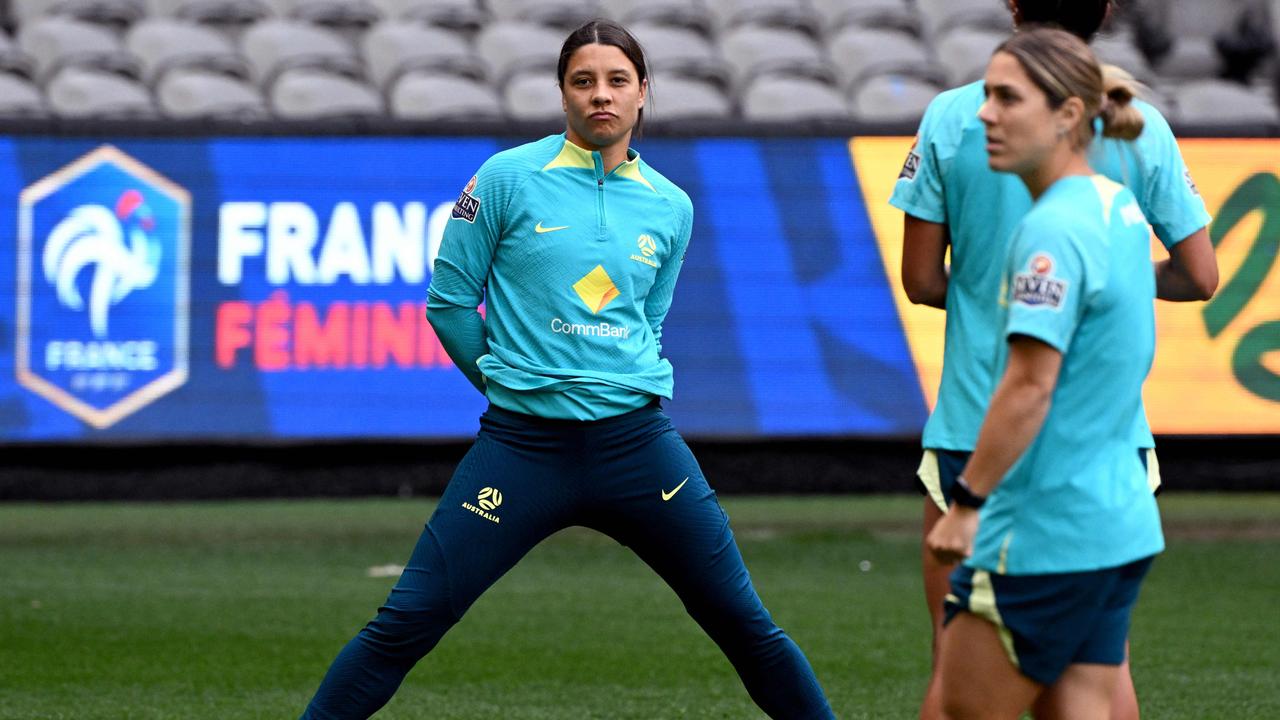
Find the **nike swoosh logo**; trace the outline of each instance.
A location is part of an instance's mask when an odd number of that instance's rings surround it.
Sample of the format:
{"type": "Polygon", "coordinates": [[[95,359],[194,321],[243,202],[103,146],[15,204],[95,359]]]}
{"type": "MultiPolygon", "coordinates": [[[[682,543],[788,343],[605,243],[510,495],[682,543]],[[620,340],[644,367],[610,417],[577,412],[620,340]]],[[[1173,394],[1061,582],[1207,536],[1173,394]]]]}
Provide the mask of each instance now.
{"type": "Polygon", "coordinates": [[[666,490],[661,491],[661,496],[663,501],[668,501],[678,493],[682,487],[686,484],[689,478],[687,476],[682,482],[669,492],[665,491],[666,490]]]}
{"type": "Polygon", "coordinates": [[[540,221],[535,228],[535,232],[540,234],[550,232],[552,232],[569,228],[571,226],[564,226],[544,227],[540,221]]]}

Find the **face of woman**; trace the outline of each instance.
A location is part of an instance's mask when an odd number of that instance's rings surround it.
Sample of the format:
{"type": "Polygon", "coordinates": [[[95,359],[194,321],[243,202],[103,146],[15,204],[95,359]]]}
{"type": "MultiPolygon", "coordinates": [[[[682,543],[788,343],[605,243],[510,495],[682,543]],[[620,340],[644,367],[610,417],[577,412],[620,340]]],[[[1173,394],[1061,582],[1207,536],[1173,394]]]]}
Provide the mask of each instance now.
{"type": "Polygon", "coordinates": [[[647,82],[640,81],[635,67],[622,50],[614,45],[588,44],[579,48],[570,56],[562,83],[562,103],[567,119],[567,137],[575,144],[588,150],[600,150],[622,143],[628,143],[647,94],[647,82]]]}
{"type": "Polygon", "coordinates": [[[1009,172],[1024,176],[1043,163],[1060,142],[1068,142],[1063,130],[1070,127],[1062,112],[1066,105],[1056,111],[1049,107],[1047,97],[1031,80],[1015,57],[1004,51],[994,55],[987,69],[984,82],[986,99],[977,115],[986,127],[987,147],[990,168],[997,171],[1009,172]]]}

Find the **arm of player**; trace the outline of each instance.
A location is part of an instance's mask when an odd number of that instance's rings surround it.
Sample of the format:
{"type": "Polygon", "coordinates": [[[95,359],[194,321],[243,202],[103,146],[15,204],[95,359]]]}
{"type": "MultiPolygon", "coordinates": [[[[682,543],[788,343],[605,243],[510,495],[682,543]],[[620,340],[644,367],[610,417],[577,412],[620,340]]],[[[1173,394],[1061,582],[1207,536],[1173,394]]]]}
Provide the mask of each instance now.
{"type": "MultiPolygon", "coordinates": [[[[1037,339],[1022,335],[1016,335],[1010,338],[1010,350],[1007,368],[995,392],[980,431],[976,447],[963,473],[963,477],[975,495],[985,497],[989,495],[1038,434],[1048,413],[1062,362],[1062,354],[1058,349],[1037,339]]],[[[949,563],[960,561],[971,555],[978,524],[978,513],[976,509],[953,504],[930,533],[926,541],[930,550],[940,562],[949,563]]]]}
{"type": "Polygon", "coordinates": [[[945,261],[949,238],[947,225],[924,220],[907,213],[904,217],[904,226],[901,277],[903,287],[909,300],[916,304],[922,304],[945,310],[949,273],[945,261]]]}
{"type": "Polygon", "coordinates": [[[657,272],[654,283],[645,299],[644,312],[659,354],[662,350],[661,339],[663,323],[671,305],[675,286],[689,245],[693,223],[692,206],[684,207],[679,229],[674,243],[657,272]]]}
{"type": "Polygon", "coordinates": [[[477,310],[485,295],[485,287],[503,225],[502,215],[506,207],[501,176],[494,178],[487,162],[461,195],[445,228],[439,252],[433,267],[431,283],[428,290],[427,318],[448,355],[471,383],[483,394],[485,382],[477,364],[478,359],[489,352],[484,319],[477,310]]]}
{"type": "Polygon", "coordinates": [[[1215,253],[1207,227],[1203,227],[1169,248],[1170,258],[1153,262],[1156,278],[1157,298],[1169,301],[1201,301],[1210,299],[1216,291],[1219,279],[1215,253]]]}

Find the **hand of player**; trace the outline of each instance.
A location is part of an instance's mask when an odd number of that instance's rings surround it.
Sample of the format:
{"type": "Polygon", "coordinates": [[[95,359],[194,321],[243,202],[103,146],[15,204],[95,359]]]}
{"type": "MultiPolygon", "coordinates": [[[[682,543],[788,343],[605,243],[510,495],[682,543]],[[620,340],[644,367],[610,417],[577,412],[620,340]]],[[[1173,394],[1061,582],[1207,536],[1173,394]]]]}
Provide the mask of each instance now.
{"type": "Polygon", "coordinates": [[[979,514],[975,509],[954,505],[948,511],[935,525],[926,539],[926,545],[939,562],[950,564],[962,561],[972,554],[973,541],[977,531],[979,514]]]}

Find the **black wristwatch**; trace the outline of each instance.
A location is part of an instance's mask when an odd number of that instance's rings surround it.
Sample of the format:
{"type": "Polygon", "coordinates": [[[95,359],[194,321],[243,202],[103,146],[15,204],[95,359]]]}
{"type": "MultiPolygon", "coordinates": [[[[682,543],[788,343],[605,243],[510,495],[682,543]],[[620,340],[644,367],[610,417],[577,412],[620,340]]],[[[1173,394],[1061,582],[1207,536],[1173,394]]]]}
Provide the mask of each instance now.
{"type": "Polygon", "coordinates": [[[965,507],[976,509],[981,508],[987,499],[986,497],[976,495],[968,485],[963,476],[957,476],[951,492],[953,502],[958,505],[965,507]]]}

